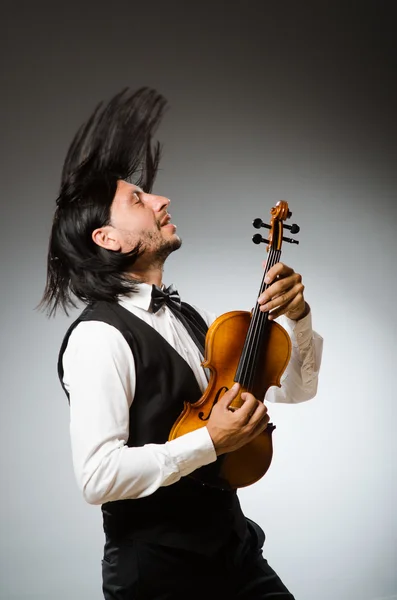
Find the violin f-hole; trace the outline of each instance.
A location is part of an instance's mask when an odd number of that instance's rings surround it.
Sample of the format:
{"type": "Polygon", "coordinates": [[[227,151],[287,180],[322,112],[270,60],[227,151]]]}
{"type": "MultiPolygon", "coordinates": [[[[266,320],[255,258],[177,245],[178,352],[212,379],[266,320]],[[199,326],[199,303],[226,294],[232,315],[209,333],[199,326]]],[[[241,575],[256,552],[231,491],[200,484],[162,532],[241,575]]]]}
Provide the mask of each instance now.
{"type": "Polygon", "coordinates": [[[204,413],[202,412],[199,413],[198,416],[201,421],[207,421],[210,417],[213,409],[220,397],[222,392],[226,392],[230,389],[226,386],[222,386],[217,392],[215,396],[214,401],[211,407],[207,417],[204,417],[204,413]]]}

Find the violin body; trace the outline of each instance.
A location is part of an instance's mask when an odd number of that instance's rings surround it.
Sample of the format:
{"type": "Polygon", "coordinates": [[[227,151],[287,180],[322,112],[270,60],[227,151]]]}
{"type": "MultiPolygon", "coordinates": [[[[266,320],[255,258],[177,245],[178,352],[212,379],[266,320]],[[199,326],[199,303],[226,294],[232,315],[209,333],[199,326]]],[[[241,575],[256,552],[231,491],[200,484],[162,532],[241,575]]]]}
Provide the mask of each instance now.
{"type": "MultiPolygon", "coordinates": [[[[207,331],[205,349],[205,359],[202,366],[211,370],[208,386],[200,400],[194,403],[185,402],[183,410],[171,429],[169,441],[206,425],[215,404],[236,382],[240,384],[240,395],[235,398],[229,408],[236,411],[243,403],[241,393],[248,392],[254,395],[258,400],[263,401],[266,393],[270,386],[281,386],[281,377],[287,366],[291,355],[291,341],[287,332],[277,323],[269,318],[269,312],[261,311],[257,302],[252,312],[240,311],[228,312],[217,318],[207,331]]],[[[271,463],[273,453],[272,438],[273,424],[268,423],[267,428],[238,450],[219,456],[216,463],[198,469],[190,476],[199,478],[202,482],[211,485],[211,481],[220,487],[234,489],[251,485],[260,479],[267,471],[271,463]]],[[[259,294],[267,290],[266,274],[280,259],[282,242],[300,243],[292,238],[283,237],[283,221],[291,217],[287,201],[281,200],[271,210],[271,225],[266,225],[260,218],[253,220],[253,226],[258,229],[264,227],[270,230],[267,249],[268,255],[259,294]]],[[[284,225],[292,234],[299,233],[299,225],[284,225]]],[[[251,240],[256,244],[267,241],[259,234],[255,234],[251,240]]]]}
{"type": "MultiPolygon", "coordinates": [[[[252,313],[244,311],[233,311],[221,315],[209,328],[206,339],[205,359],[201,366],[210,369],[210,379],[204,395],[195,403],[185,402],[183,410],[170,432],[169,441],[206,425],[213,407],[221,396],[232,387],[236,379],[236,371],[240,360],[242,348],[250,326],[252,313]]],[[[271,463],[273,453],[272,438],[273,425],[269,423],[266,429],[253,440],[238,450],[220,456],[220,478],[226,481],[230,487],[234,489],[251,485],[260,479],[267,471],[271,463]]],[[[254,376],[249,387],[243,386],[240,393],[248,391],[258,399],[263,401],[267,390],[272,385],[280,387],[280,379],[289,361],[291,352],[291,342],[288,333],[276,322],[268,321],[260,346],[260,353],[257,360],[254,376]]],[[[243,402],[240,395],[230,404],[232,410],[240,407],[243,402]]]]}

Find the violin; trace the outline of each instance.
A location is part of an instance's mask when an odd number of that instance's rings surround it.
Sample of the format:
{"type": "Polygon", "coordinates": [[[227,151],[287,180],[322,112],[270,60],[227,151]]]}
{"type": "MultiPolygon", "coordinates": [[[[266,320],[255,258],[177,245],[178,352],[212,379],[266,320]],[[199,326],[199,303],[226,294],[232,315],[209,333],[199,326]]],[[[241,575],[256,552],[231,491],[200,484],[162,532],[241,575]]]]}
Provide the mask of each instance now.
{"type": "MultiPolygon", "coordinates": [[[[285,329],[276,322],[268,318],[269,313],[260,311],[257,301],[252,312],[242,311],[234,311],[226,313],[217,318],[209,328],[206,336],[204,360],[202,366],[209,369],[210,376],[207,388],[201,398],[195,403],[185,402],[183,410],[174,424],[169,435],[169,441],[206,425],[213,407],[221,397],[237,381],[241,386],[239,395],[232,402],[229,409],[234,410],[242,406],[241,392],[251,392],[258,400],[263,401],[269,386],[281,386],[280,379],[290,359],[291,351],[291,340],[285,329]]],[[[268,423],[266,429],[250,442],[235,451],[221,455],[218,459],[219,463],[219,478],[231,489],[249,486],[259,480],[269,469],[273,454],[272,433],[275,428],[274,423],[268,423]]],[[[283,225],[284,221],[292,216],[286,201],[280,201],[270,210],[271,218],[270,224],[264,223],[259,217],[253,221],[253,226],[258,229],[262,227],[269,229],[268,241],[258,232],[251,240],[256,244],[267,243],[267,260],[258,296],[266,290],[269,284],[265,283],[266,273],[280,260],[282,241],[298,244],[297,240],[283,236],[283,228],[289,229],[292,234],[299,233],[299,225],[283,225]]]]}

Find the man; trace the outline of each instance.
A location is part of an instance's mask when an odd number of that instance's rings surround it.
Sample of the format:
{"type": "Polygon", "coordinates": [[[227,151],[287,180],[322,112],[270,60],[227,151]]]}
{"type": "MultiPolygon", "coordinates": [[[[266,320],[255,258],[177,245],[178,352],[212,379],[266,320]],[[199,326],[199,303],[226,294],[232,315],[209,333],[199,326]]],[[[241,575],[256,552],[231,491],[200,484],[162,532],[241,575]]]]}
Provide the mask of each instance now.
{"type": "MultiPolygon", "coordinates": [[[[207,425],[167,442],[170,429],[182,410],[184,401],[197,402],[207,387],[208,375],[202,366],[205,334],[215,316],[179,301],[175,289],[165,290],[162,279],[164,260],[182,244],[169,212],[170,199],[151,193],[160,155],[159,144],[152,149],[152,135],[161,119],[166,101],[154,90],[144,88],[135,92],[123,91],[104,106],[100,105],[76,135],[66,157],[49,246],[47,284],[42,303],[52,311],[74,305],[76,297],[88,306],[67,331],[59,356],[59,376],[70,402],[70,427],[74,470],[83,495],[89,503],[101,505],[106,539],[103,563],[103,590],[106,600],[199,599],[206,593],[229,599],[290,599],[294,598],[262,556],[263,530],[242,514],[236,491],[224,486],[218,473],[219,457],[245,445],[266,429],[269,419],[263,400],[242,392],[242,407],[233,411],[228,408],[240,392],[237,384],[223,395],[213,409],[207,425]]],[[[301,277],[281,262],[269,269],[270,286],[258,300],[261,311],[272,311],[270,318],[281,317],[293,341],[292,355],[281,388],[270,388],[266,401],[302,402],[315,396],[321,355],[321,338],[311,330],[310,310],[304,299],[301,277]]]]}

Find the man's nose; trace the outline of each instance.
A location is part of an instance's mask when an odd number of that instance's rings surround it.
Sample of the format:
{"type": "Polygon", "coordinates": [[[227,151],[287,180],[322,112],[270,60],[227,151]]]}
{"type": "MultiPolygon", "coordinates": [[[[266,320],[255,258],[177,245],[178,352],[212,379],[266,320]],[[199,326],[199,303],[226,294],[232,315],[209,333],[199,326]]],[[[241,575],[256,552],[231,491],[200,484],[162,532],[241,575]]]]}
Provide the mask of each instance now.
{"type": "Polygon", "coordinates": [[[145,196],[145,200],[151,207],[154,212],[160,212],[167,208],[170,203],[170,199],[166,197],[157,195],[150,194],[146,194],[145,196]]]}

